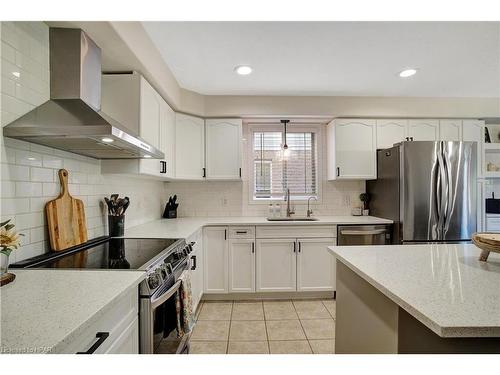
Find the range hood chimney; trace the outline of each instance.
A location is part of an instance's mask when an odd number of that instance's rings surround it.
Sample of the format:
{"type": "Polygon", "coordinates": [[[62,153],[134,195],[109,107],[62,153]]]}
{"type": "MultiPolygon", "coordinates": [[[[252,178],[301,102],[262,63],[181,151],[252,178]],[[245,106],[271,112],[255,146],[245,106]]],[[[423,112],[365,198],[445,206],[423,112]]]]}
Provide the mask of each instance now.
{"type": "Polygon", "coordinates": [[[165,154],[101,111],[101,50],[81,29],[51,28],[49,32],[50,62],[50,99],[44,103],[3,128],[4,136],[39,144],[99,159],[132,159],[146,157],[163,158],[165,154]]]}

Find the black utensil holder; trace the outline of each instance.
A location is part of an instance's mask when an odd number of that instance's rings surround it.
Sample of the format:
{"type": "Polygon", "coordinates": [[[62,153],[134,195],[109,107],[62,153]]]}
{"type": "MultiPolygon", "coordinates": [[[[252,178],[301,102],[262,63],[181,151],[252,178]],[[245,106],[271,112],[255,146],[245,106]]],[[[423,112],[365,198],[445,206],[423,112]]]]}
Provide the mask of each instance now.
{"type": "Polygon", "coordinates": [[[124,215],[118,216],[110,216],[112,215],[108,216],[108,222],[109,236],[112,237],[120,237],[124,236],[124,221],[125,217],[124,215]]]}

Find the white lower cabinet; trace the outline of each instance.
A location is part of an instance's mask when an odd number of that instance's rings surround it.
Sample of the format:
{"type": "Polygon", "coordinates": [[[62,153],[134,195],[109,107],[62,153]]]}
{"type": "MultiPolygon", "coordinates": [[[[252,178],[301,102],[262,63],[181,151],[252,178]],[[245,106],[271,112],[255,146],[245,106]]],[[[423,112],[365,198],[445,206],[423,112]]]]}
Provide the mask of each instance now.
{"type": "Polygon", "coordinates": [[[139,328],[138,317],[136,317],[115,341],[111,345],[105,352],[107,354],[134,354],[139,352],[139,328]]]}
{"type": "Polygon", "coordinates": [[[283,292],[296,291],[296,244],[295,239],[260,239],[256,241],[256,290],[259,292],[283,292]]]}
{"type": "Polygon", "coordinates": [[[268,292],[312,292],[335,291],[335,266],[334,257],[328,252],[327,247],[335,245],[336,226],[284,226],[230,227],[225,226],[215,227],[206,227],[203,234],[204,248],[204,292],[210,294],[268,292]]]}
{"type": "Polygon", "coordinates": [[[229,292],[234,293],[240,293],[255,292],[255,239],[229,239],[229,292]]]}
{"type": "Polygon", "coordinates": [[[331,291],[335,290],[335,260],[326,247],[335,245],[335,238],[307,238],[307,239],[297,239],[297,291],[331,291]]]}
{"type": "Polygon", "coordinates": [[[113,354],[139,354],[139,333],[138,310],[138,288],[133,288],[123,296],[116,301],[112,302],[112,306],[108,306],[106,310],[96,321],[92,323],[72,341],[68,342],[61,352],[71,354],[77,353],[100,354],[106,353],[113,354]],[[95,343],[99,344],[94,348],[95,343]]]}
{"type": "Polygon", "coordinates": [[[199,231],[189,238],[187,240],[188,243],[192,243],[192,247],[193,249],[190,255],[190,259],[191,285],[192,293],[193,311],[196,311],[204,292],[204,268],[202,232],[200,229],[199,231]]]}
{"type": "Polygon", "coordinates": [[[228,243],[227,239],[228,227],[205,227],[203,236],[204,252],[204,289],[205,293],[228,293],[228,243]]]}

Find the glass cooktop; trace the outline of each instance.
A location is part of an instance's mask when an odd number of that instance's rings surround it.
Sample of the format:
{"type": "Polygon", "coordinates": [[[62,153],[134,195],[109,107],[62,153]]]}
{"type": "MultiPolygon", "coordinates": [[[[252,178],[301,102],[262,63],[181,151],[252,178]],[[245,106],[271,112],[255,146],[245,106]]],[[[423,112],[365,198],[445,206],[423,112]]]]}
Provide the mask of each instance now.
{"type": "Polygon", "coordinates": [[[175,243],[178,239],[159,239],[101,238],[101,240],[92,241],[62,252],[52,252],[33,258],[28,259],[11,265],[14,268],[57,268],[66,269],[70,268],[91,269],[141,269],[144,265],[163,251],[175,243]]]}

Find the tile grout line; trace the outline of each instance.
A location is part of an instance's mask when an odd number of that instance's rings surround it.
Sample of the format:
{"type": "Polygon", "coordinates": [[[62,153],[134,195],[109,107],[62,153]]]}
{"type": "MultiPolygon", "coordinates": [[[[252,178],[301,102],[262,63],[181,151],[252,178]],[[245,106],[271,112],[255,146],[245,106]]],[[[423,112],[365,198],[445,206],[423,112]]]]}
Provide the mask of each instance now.
{"type": "Polygon", "coordinates": [[[299,319],[299,323],[301,327],[308,344],[309,347],[311,351],[311,354],[314,354],[313,350],[306,333],[301,320],[298,312],[297,311],[295,304],[292,301],[292,304],[299,319]]]}
{"type": "Polygon", "coordinates": [[[229,344],[231,329],[232,323],[232,319],[234,304],[234,300],[232,300],[231,303],[231,309],[229,323],[229,327],[227,340],[226,349],[226,354],[229,354],[229,344]]]}

